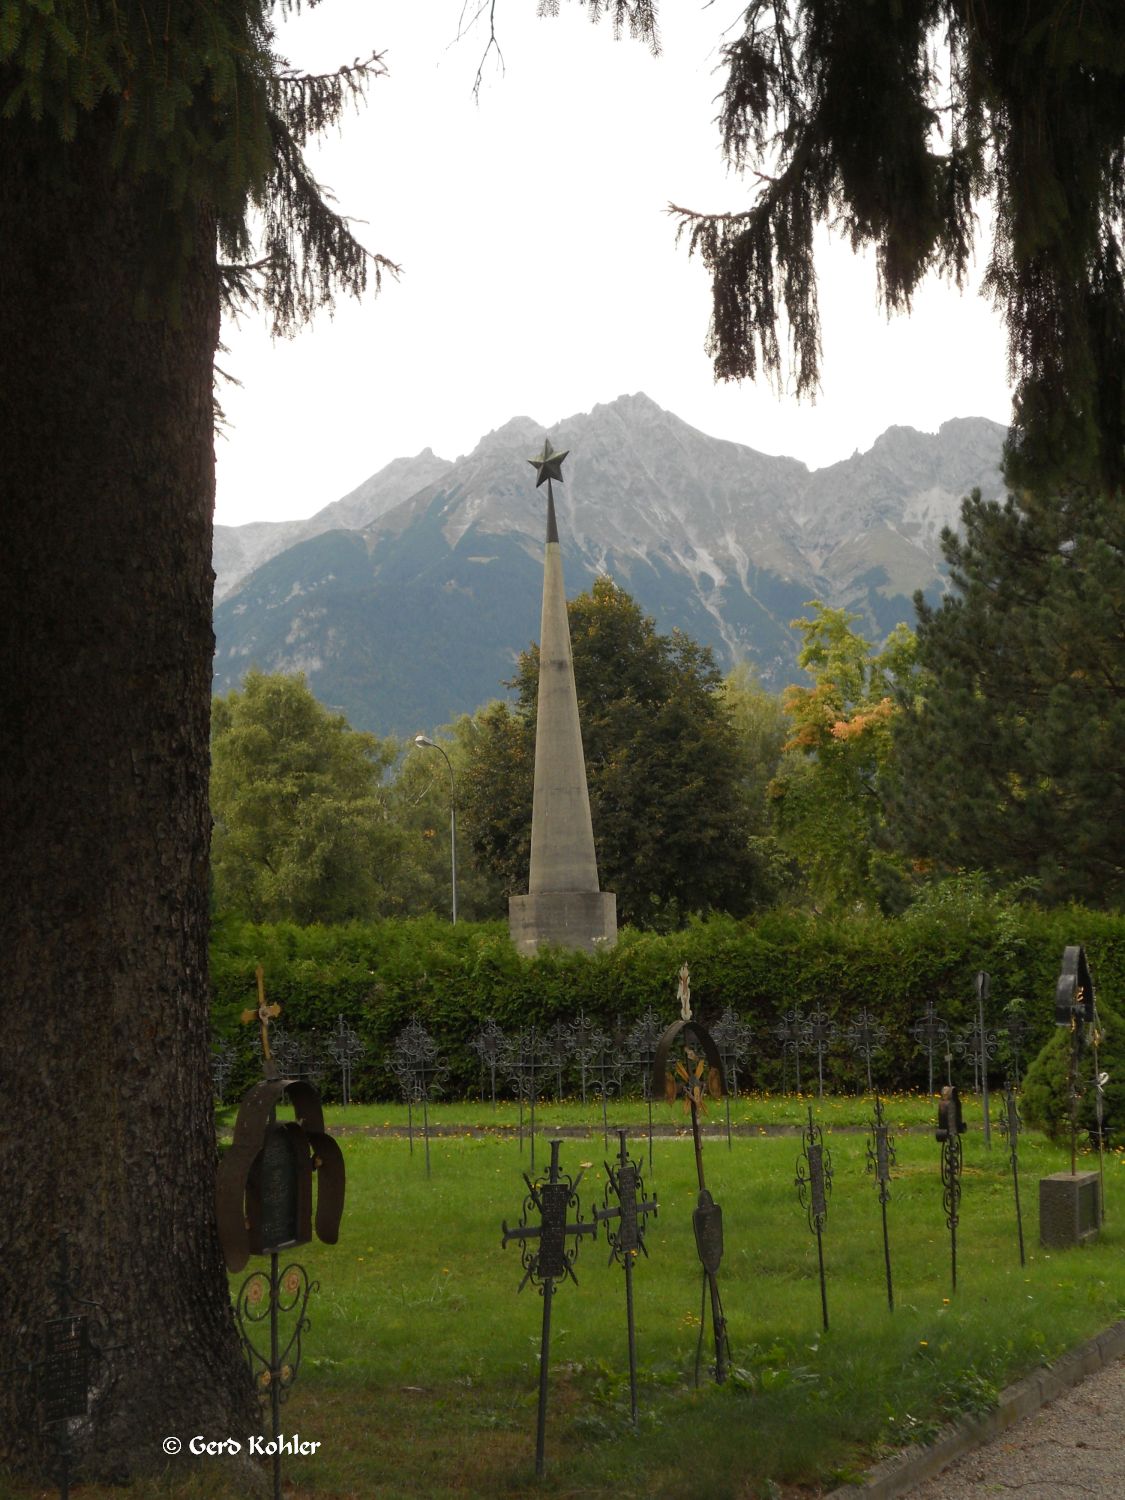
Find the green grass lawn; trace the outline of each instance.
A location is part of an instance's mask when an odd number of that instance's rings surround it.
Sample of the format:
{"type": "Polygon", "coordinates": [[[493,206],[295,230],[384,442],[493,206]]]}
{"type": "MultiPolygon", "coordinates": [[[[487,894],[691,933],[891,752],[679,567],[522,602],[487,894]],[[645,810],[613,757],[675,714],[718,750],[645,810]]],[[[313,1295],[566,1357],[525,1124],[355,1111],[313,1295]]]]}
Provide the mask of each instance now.
{"type": "MultiPolygon", "coordinates": [[[[529,1152],[512,1138],[466,1132],[431,1139],[432,1176],[426,1179],[421,1143],[381,1133],[344,1135],[349,1194],[338,1246],[304,1246],[297,1255],[317,1280],[301,1373],[284,1413],[284,1431],[322,1442],[316,1456],[286,1460],[287,1494],[306,1500],[407,1500],[531,1495],[737,1500],[830,1489],[891,1448],[926,1437],[955,1412],[988,1408],[1004,1385],[1111,1324],[1125,1311],[1118,1155],[1106,1159],[1108,1222],[1096,1246],[1049,1254],[1038,1247],[1037,1180],[1069,1165],[1069,1157],[1032,1132],[1021,1137],[1021,1184],[1028,1265],[1020,1267],[1006,1145],[997,1133],[990,1153],[982,1143],[979,1108],[969,1100],[956,1295],[951,1293],[949,1236],[942,1207],[932,1101],[914,1096],[888,1101],[899,1155],[889,1214],[896,1311],[887,1310],[879,1199],[865,1167],[865,1136],[847,1128],[869,1119],[870,1101],[833,1099],[816,1106],[832,1156],[835,1180],[824,1239],[830,1330],[822,1331],[816,1247],[794,1189],[798,1136],[752,1134],[706,1142],[707,1184],[724,1209],[725,1251],[720,1280],[736,1370],[722,1389],[708,1381],[693,1386],[702,1287],[690,1221],[696,1190],[690,1137],[658,1137],[649,1186],[661,1200],[635,1279],[642,1417],[638,1433],[630,1429],[623,1272],[610,1264],[604,1237],[581,1244],[575,1284],[561,1286],[554,1303],[546,1479],[533,1477],[541,1299],[530,1285],[519,1295],[519,1246],[501,1247],[501,1221],[519,1219],[529,1152]]],[[[579,1193],[586,1218],[605,1187],[599,1105],[546,1106],[544,1123],[599,1125],[592,1138],[564,1139],[562,1170],[590,1161],[579,1193]]],[[[172,1470],[167,1485],[144,1490],[189,1500],[230,1495],[216,1472],[172,1470]]],[[[734,1100],[736,1123],[800,1124],[803,1100],[734,1100]]],[[[396,1105],[331,1110],[330,1124],[393,1126],[406,1116],[396,1105]]],[[[488,1125],[490,1105],[441,1105],[441,1124],[488,1125]]],[[[611,1118],[644,1122],[644,1103],[611,1107],[611,1118]]],[[[684,1117],[661,1102],[656,1119],[680,1123],[684,1117]]],[[[516,1119],[510,1104],[497,1111],[502,1124],[516,1119]]],[[[642,1160],[643,1137],[633,1134],[633,1155],[642,1160]]],[[[84,1498],[113,1493],[84,1486],[84,1498]]],[[[544,1135],[536,1159],[548,1161],[544,1135]]]]}

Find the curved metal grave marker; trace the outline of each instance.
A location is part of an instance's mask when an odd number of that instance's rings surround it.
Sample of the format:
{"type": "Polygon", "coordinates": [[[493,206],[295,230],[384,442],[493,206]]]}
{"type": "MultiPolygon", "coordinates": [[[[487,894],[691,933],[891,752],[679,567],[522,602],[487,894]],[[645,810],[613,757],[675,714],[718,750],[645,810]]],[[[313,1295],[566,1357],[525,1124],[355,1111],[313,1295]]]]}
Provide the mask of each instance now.
{"type": "Polygon", "coordinates": [[[802,1129],[802,1150],[797,1160],[795,1183],[801,1205],[805,1210],[810,1231],[816,1234],[823,1327],[826,1331],[829,1326],[826,1293],[826,1283],[822,1235],[828,1212],[828,1200],[831,1193],[833,1176],[830,1152],[824,1145],[822,1127],[814,1121],[812,1106],[808,1105],[808,1124],[802,1129]]]}
{"type": "Polygon", "coordinates": [[[743,1020],[734,1009],[728,1005],[711,1029],[714,1040],[721,1056],[726,1084],[725,1095],[725,1109],[728,1149],[732,1149],[730,1106],[731,1095],[738,1096],[738,1076],[741,1065],[749,1049],[752,1036],[752,1026],[743,1020]]]}
{"type": "Polygon", "coordinates": [[[866,1151],[867,1171],[873,1173],[878,1191],[881,1208],[887,1294],[889,1310],[894,1310],[891,1264],[888,1229],[887,1206],[890,1197],[891,1169],[896,1163],[894,1140],[884,1116],[881,1098],[875,1096],[873,1116],[868,1128],[868,1141],[866,1151]]]}
{"type": "MultiPolygon", "coordinates": [[[[681,1019],[666,1028],[659,1040],[653,1063],[653,1090],[660,1083],[670,1103],[681,1097],[690,1111],[698,1188],[697,1206],[693,1213],[693,1226],[703,1277],[702,1292],[704,1312],[709,1292],[715,1353],[714,1377],[717,1384],[725,1381],[730,1361],[730,1346],[717,1278],[723,1251],[722,1211],[706,1187],[701,1146],[700,1116],[707,1096],[718,1099],[724,1094],[722,1059],[709,1030],[692,1018],[689,971],[686,962],[679,972],[678,994],[681,1004],[681,1019]]],[[[701,1315],[696,1361],[696,1380],[698,1384],[705,1321],[701,1315]]]]}
{"type": "Polygon", "coordinates": [[[961,1194],[961,1178],[963,1163],[961,1136],[965,1131],[960,1098],[955,1085],[945,1085],[942,1090],[938,1112],[938,1125],[934,1136],[941,1145],[941,1180],[943,1188],[943,1207],[951,1240],[951,1286],[955,1293],[957,1282],[957,1232],[961,1194]]]}
{"type": "Polygon", "coordinates": [[[235,1123],[233,1143],[221,1159],[216,1176],[216,1205],[220,1242],[228,1268],[236,1272],[245,1267],[250,1254],[269,1254],[269,1271],[252,1271],[235,1297],[236,1325],[260,1399],[270,1408],[273,1440],[273,1500],[281,1500],[281,1405],[298,1373],[308,1298],[319,1287],[295,1261],[279,1272],[279,1252],[310,1241],[313,1233],[312,1199],[314,1174],[316,1181],[315,1233],[324,1243],[337,1243],[345,1196],[345,1167],[338,1143],[325,1132],[320,1096],[309,1081],[282,1077],[270,1044],[269,1028],[281,1007],[266,1003],[263,970],[257,967],[258,1007],[243,1013],[242,1022],[259,1021],[264,1078],[244,1095],[235,1123]],[[286,1092],[297,1116],[294,1122],[278,1123],[275,1109],[286,1092]],[[258,1325],[268,1324],[268,1353],[255,1342],[258,1325]],[[289,1339],[282,1343],[281,1320],[295,1316],[289,1339]]]}
{"type": "Polygon", "coordinates": [[[556,1280],[567,1277],[578,1284],[574,1270],[580,1239],[586,1235],[596,1237],[597,1222],[583,1222],[577,1190],[585,1168],[573,1179],[559,1171],[560,1140],[551,1140],[549,1177],[537,1180],[524,1173],[527,1190],[518,1226],[509,1230],[506,1220],[502,1222],[502,1249],[511,1241],[519,1242],[524,1275],[518,1290],[522,1291],[529,1282],[538,1288],[543,1299],[536,1448],[536,1474],[542,1477],[544,1464],[551,1310],[556,1280]],[[539,1224],[531,1222],[536,1215],[539,1224]]]}
{"type": "Polygon", "coordinates": [[[593,1210],[595,1223],[605,1223],[610,1249],[609,1264],[616,1260],[624,1268],[625,1280],[632,1423],[636,1427],[638,1420],[636,1345],[632,1279],[633,1267],[639,1252],[648,1255],[644,1241],[648,1215],[657,1216],[658,1208],[655,1192],[647,1199],[639,1167],[628,1156],[626,1130],[618,1130],[619,1151],[616,1163],[605,1162],[607,1182],[604,1192],[604,1208],[593,1210]]]}

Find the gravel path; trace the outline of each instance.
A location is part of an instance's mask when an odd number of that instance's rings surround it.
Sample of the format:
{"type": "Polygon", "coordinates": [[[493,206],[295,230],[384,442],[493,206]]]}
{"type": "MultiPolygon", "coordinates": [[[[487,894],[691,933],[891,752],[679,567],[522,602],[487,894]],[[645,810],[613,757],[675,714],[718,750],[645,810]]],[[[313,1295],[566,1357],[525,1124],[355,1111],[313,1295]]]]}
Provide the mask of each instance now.
{"type": "Polygon", "coordinates": [[[1099,1500],[1121,1500],[1125,1495],[1125,1360],[1119,1359],[977,1449],[958,1457],[935,1478],[925,1480],[907,1492],[915,1500],[983,1500],[990,1496],[1015,1496],[1022,1500],[1073,1500],[1094,1495],[1099,1500]]]}

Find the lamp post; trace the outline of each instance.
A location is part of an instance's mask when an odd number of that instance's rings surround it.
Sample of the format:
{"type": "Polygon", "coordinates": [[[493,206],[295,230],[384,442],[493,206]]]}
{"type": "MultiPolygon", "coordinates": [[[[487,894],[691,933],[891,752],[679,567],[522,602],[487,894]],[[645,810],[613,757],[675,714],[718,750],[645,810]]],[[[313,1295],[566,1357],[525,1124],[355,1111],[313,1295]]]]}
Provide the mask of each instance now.
{"type": "Polygon", "coordinates": [[[457,877],[456,854],[456,798],[454,772],[448,756],[442,747],[424,734],[420,733],[414,737],[414,744],[420,748],[432,748],[438,751],[446,762],[449,773],[451,793],[451,875],[452,897],[452,923],[457,924],[457,877]]]}

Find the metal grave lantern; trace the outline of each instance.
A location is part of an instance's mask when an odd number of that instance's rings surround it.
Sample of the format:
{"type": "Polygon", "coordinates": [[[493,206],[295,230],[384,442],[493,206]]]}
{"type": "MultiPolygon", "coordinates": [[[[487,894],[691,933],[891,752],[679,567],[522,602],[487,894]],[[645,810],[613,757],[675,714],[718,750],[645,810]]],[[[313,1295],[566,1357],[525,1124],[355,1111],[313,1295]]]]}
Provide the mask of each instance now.
{"type": "MultiPolygon", "coordinates": [[[[668,1026],[659,1040],[653,1062],[653,1092],[661,1086],[670,1103],[681,1097],[690,1111],[699,1197],[692,1217],[697,1250],[702,1267],[704,1307],[709,1293],[715,1353],[714,1377],[717,1383],[725,1382],[730,1362],[730,1347],[717,1277],[723,1253],[723,1231],[722,1210],[706,1187],[702,1156],[700,1118],[707,1096],[720,1100],[724,1091],[722,1059],[711,1033],[692,1017],[689,968],[685,962],[678,973],[678,995],[681,1005],[681,1019],[668,1026]]],[[[696,1378],[698,1382],[705,1323],[701,1317],[696,1360],[696,1378]]]]}
{"type": "Polygon", "coordinates": [[[957,1289],[957,1239],[963,1158],[961,1136],[965,1131],[960,1098],[955,1085],[945,1085],[942,1090],[938,1111],[938,1126],[934,1136],[941,1145],[941,1178],[943,1189],[943,1207],[951,1238],[951,1277],[952,1291],[957,1289]]]}
{"type": "Polygon", "coordinates": [[[607,1177],[603,1208],[593,1208],[595,1224],[605,1222],[610,1248],[609,1264],[616,1260],[623,1267],[625,1276],[626,1304],[632,1423],[636,1427],[638,1416],[636,1346],[632,1275],[638,1253],[649,1254],[644,1242],[648,1215],[656,1216],[658,1207],[655,1193],[647,1199],[639,1167],[628,1156],[625,1130],[618,1130],[619,1151],[616,1163],[605,1162],[607,1177]]]}
{"type": "Polygon", "coordinates": [[[266,1002],[262,967],[257,968],[258,1006],[243,1013],[242,1021],[259,1021],[264,1078],[245,1094],[235,1121],[233,1143],[220,1160],[216,1180],[216,1205],[220,1242],[228,1268],[234,1273],[244,1268],[251,1254],[270,1256],[269,1271],[255,1270],[246,1278],[235,1297],[235,1317],[244,1353],[259,1395],[271,1411],[274,1498],[281,1500],[281,1405],[298,1373],[309,1296],[318,1286],[295,1261],[279,1268],[279,1253],[310,1241],[314,1230],[323,1243],[337,1243],[345,1192],[345,1165],[337,1142],[325,1132],[320,1096],[310,1082],[282,1077],[270,1046],[269,1025],[280,1013],[280,1006],[266,1002]],[[275,1111],[286,1093],[295,1112],[295,1121],[278,1122],[275,1111]],[[268,1347],[262,1348],[255,1334],[268,1327],[268,1347]]]}
{"type": "Polygon", "coordinates": [[[537,1420],[536,1473],[541,1477],[544,1471],[551,1311],[556,1280],[568,1277],[577,1284],[574,1268],[582,1236],[596,1237],[597,1223],[583,1221],[577,1190],[585,1168],[574,1179],[561,1173],[559,1165],[560,1140],[551,1140],[548,1178],[537,1180],[523,1173],[527,1192],[518,1226],[509,1229],[506,1220],[502,1222],[502,1248],[512,1241],[519,1243],[524,1274],[518,1289],[520,1293],[529,1282],[538,1288],[543,1299],[537,1420]],[[539,1223],[531,1222],[537,1214],[539,1223]]]}
{"type": "MultiPolygon", "coordinates": [[[[1081,1091],[1079,1074],[1083,1050],[1098,1039],[1095,987],[1083,946],[1066,946],[1056,987],[1054,1011],[1056,1027],[1065,1027],[1070,1033],[1068,1076],[1070,1114],[1071,1172],[1056,1173],[1040,1180],[1040,1241],[1049,1248],[1065,1248],[1083,1243],[1097,1236],[1102,1220],[1102,1172],[1077,1172],[1078,1103],[1081,1091]]],[[[1095,1049],[1095,1089],[1100,1077],[1095,1049]]],[[[1099,1128],[1099,1153],[1103,1131],[1099,1128]]]]}

